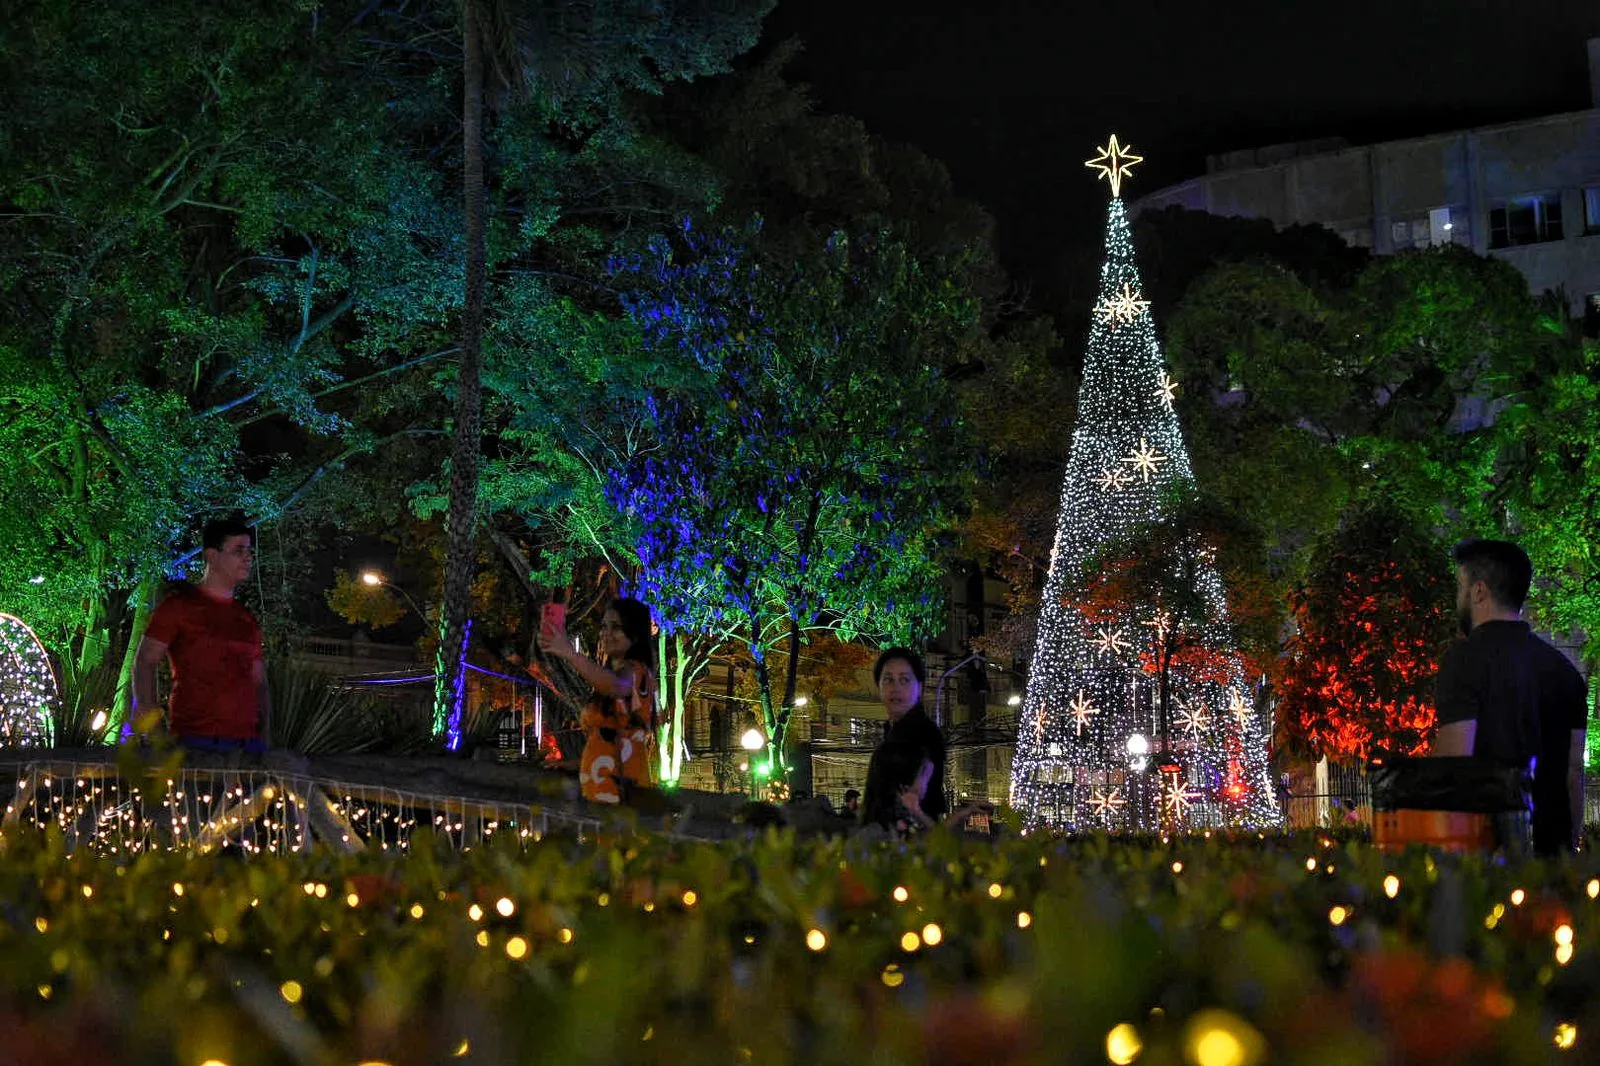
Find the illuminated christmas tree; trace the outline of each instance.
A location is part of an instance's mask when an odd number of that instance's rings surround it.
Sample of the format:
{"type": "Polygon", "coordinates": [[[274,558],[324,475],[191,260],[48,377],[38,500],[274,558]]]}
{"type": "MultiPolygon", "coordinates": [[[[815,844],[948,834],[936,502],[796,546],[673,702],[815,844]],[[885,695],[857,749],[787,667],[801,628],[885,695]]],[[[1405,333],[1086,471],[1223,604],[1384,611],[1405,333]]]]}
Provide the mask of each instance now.
{"type": "Polygon", "coordinates": [[[1119,186],[1140,160],[1113,138],[1088,165],[1109,181],[1112,192],[1100,289],[1088,345],[1077,416],[1013,764],[1011,802],[1031,828],[1167,830],[1217,825],[1276,825],[1278,809],[1267,766],[1267,732],[1231,637],[1224,588],[1203,537],[1170,537],[1170,564],[1150,579],[1151,560],[1132,557],[1119,575],[1108,551],[1143,530],[1159,530],[1194,480],[1174,407],[1177,385],[1168,374],[1135,262],[1131,233],[1119,186]],[[1129,589],[1127,575],[1144,574],[1143,582],[1129,589]]]}
{"type": "Polygon", "coordinates": [[[55,676],[45,650],[31,629],[19,619],[0,612],[0,747],[46,747],[51,743],[52,711],[59,698],[55,676]]]}

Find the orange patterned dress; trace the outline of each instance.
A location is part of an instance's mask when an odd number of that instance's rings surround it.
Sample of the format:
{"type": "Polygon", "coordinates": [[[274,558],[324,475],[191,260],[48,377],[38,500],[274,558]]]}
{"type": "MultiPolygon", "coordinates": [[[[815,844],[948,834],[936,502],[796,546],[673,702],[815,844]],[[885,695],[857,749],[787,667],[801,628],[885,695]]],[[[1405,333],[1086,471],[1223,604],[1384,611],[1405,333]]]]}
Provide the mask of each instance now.
{"type": "Polygon", "coordinates": [[[621,802],[625,788],[651,787],[656,783],[654,678],[642,664],[630,661],[626,665],[633,677],[633,693],[627,698],[596,695],[585,708],[579,719],[587,738],[580,761],[580,784],[583,797],[592,802],[615,804],[621,802]]]}

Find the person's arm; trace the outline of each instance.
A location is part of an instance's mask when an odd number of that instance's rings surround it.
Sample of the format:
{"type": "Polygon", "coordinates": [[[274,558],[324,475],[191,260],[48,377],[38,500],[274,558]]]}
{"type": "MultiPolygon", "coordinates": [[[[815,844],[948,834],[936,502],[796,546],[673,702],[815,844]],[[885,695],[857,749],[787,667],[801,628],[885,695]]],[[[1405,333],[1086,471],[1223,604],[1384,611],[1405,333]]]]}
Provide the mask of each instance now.
{"type": "Polygon", "coordinates": [[[271,729],[272,707],[264,659],[259,658],[253,663],[252,676],[258,709],[259,739],[264,743],[270,745],[272,736],[271,729]]]}
{"type": "Polygon", "coordinates": [[[1477,688],[1470,676],[1465,644],[1458,644],[1448,651],[1441,662],[1435,685],[1435,704],[1439,725],[1430,755],[1442,757],[1453,756],[1469,756],[1474,754],[1476,730],[1479,713],[1477,688]]]}
{"type": "Polygon", "coordinates": [[[906,812],[925,830],[933,828],[936,824],[936,820],[922,811],[916,788],[908,786],[899,792],[901,803],[906,812]]]}
{"type": "Polygon", "coordinates": [[[140,719],[153,712],[158,713],[160,709],[156,697],[156,670],[168,653],[168,645],[147,635],[141,641],[136,653],[133,677],[133,698],[134,702],[132,718],[136,731],[146,732],[157,723],[151,722],[140,728],[140,719]]]}
{"type": "Polygon", "coordinates": [[[1568,759],[1567,788],[1571,813],[1572,846],[1576,849],[1581,841],[1584,828],[1585,802],[1585,783],[1584,764],[1587,731],[1585,727],[1571,730],[1568,759]]]}
{"type": "Polygon", "coordinates": [[[1475,738],[1477,721],[1474,719],[1452,722],[1440,725],[1430,754],[1437,757],[1454,756],[1471,756],[1474,752],[1475,738]]]}
{"type": "Polygon", "coordinates": [[[625,699],[631,695],[634,687],[632,671],[614,672],[577,651],[564,631],[540,631],[539,646],[545,653],[566,660],[600,695],[625,699]]]}

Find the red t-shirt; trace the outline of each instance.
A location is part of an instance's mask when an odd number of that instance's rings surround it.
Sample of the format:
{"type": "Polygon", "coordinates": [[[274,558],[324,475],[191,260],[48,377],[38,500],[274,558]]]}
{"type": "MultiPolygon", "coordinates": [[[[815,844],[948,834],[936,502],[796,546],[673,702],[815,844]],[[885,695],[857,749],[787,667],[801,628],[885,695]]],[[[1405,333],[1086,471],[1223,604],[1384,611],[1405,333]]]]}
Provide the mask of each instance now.
{"type": "Polygon", "coordinates": [[[174,683],[169,702],[169,729],[174,736],[238,740],[258,739],[260,731],[259,712],[253,669],[263,657],[261,628],[250,611],[233,599],[220,599],[194,586],[172,593],[155,608],[145,635],[168,646],[174,683]]]}

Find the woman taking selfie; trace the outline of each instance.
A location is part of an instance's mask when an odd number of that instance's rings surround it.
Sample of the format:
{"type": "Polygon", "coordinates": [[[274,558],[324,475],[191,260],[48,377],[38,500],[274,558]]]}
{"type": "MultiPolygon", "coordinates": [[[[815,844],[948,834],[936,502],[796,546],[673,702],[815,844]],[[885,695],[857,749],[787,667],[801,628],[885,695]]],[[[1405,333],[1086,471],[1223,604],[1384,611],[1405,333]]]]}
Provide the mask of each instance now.
{"type": "Polygon", "coordinates": [[[654,648],[649,610],[642,602],[628,597],[614,600],[602,616],[596,647],[598,662],[576,651],[563,623],[542,627],[538,644],[545,653],[566,660],[595,690],[579,721],[587,737],[580,762],[580,784],[583,797],[593,802],[613,804],[621,802],[632,789],[654,785],[655,707],[654,648]]]}

